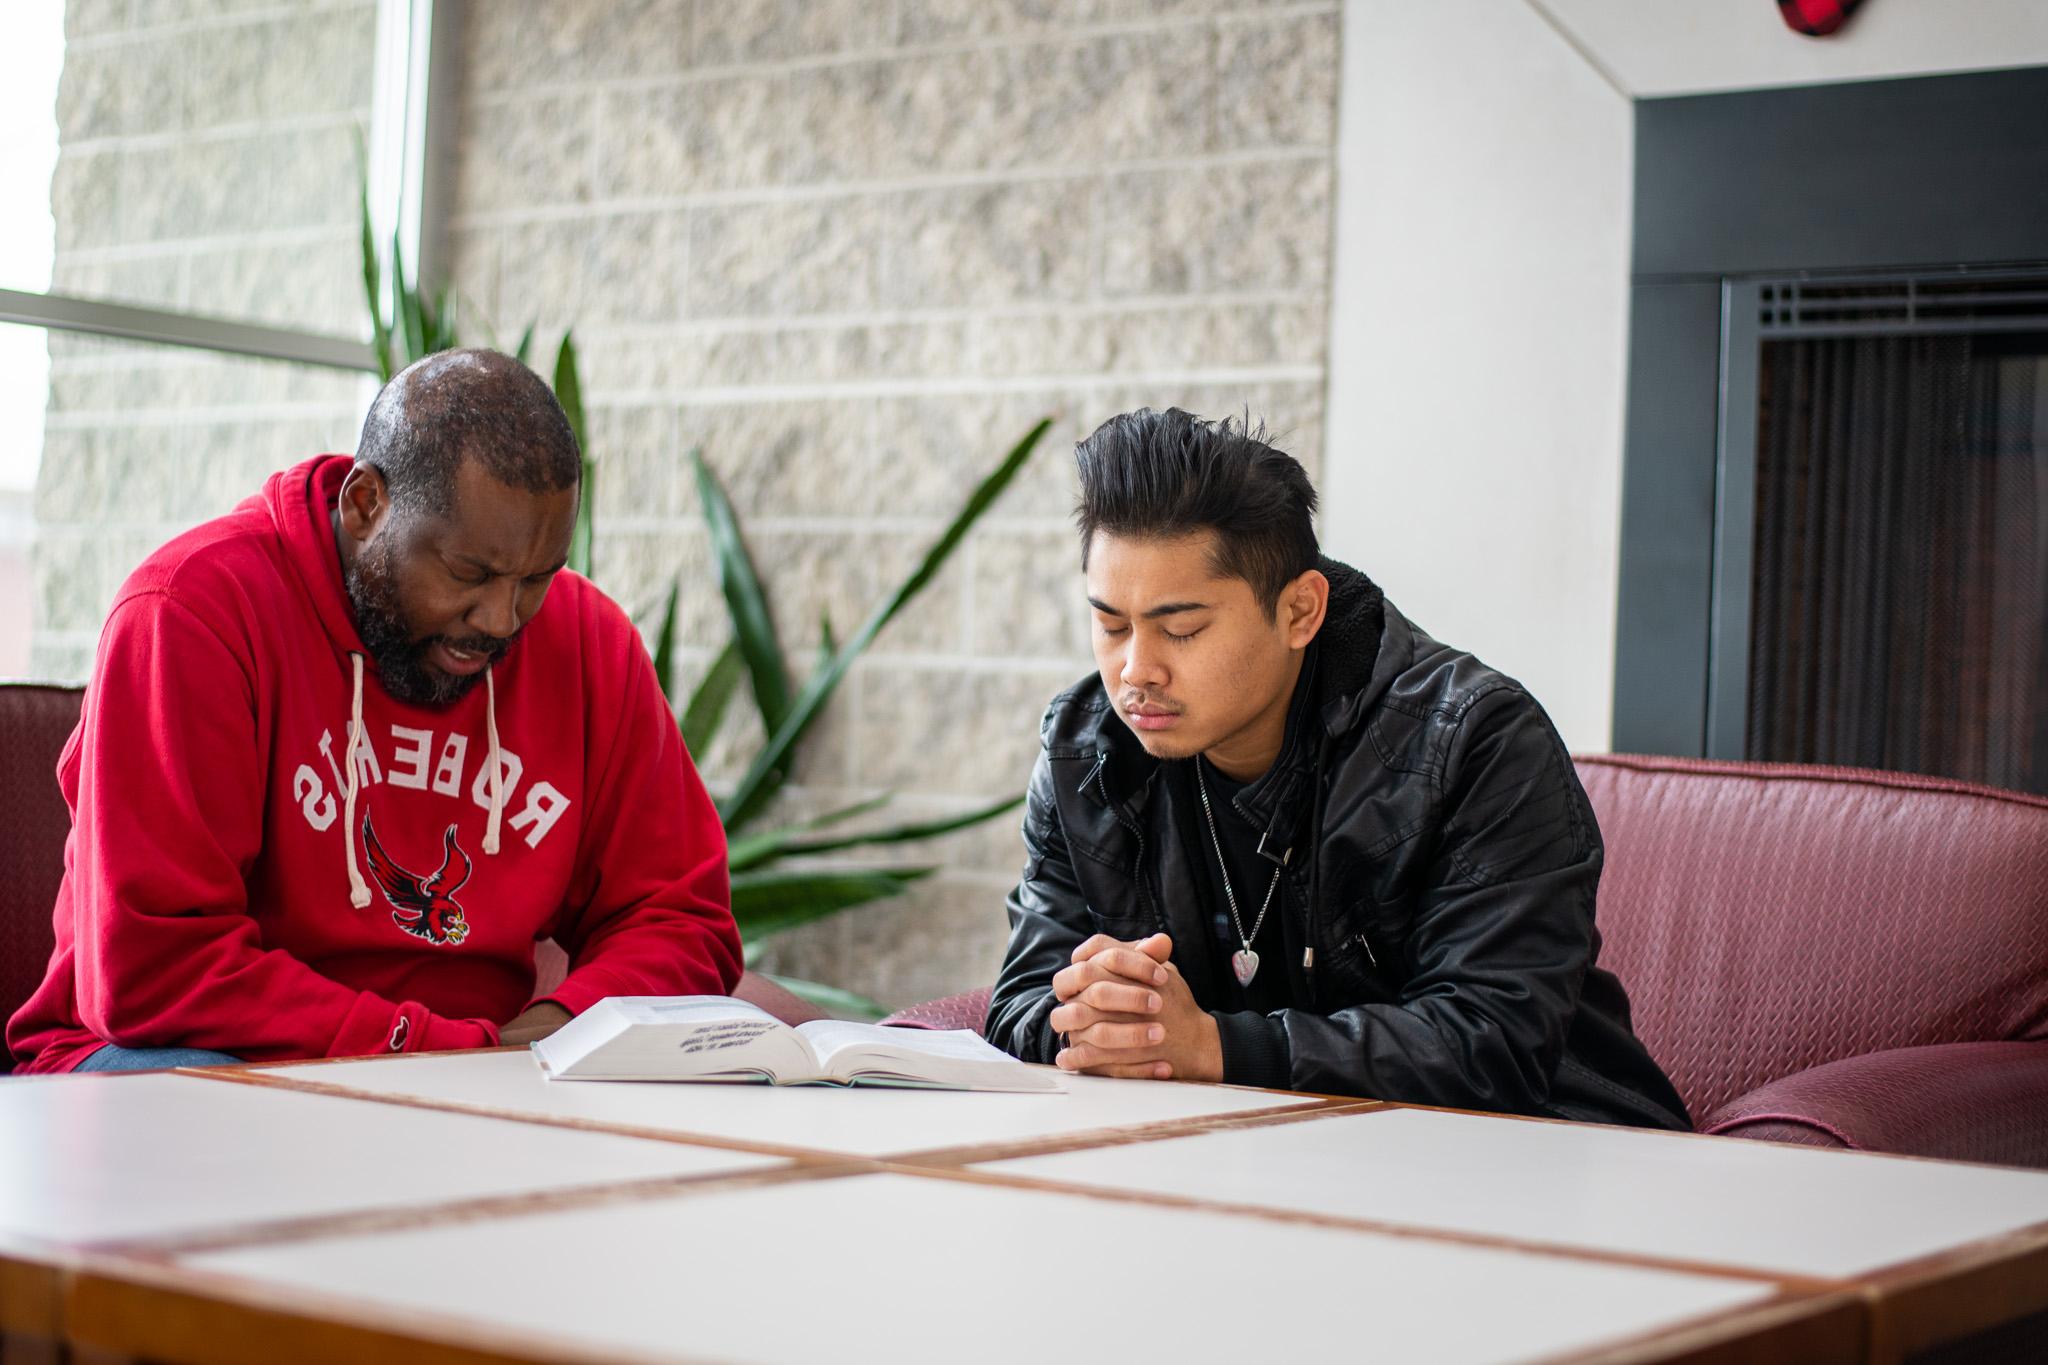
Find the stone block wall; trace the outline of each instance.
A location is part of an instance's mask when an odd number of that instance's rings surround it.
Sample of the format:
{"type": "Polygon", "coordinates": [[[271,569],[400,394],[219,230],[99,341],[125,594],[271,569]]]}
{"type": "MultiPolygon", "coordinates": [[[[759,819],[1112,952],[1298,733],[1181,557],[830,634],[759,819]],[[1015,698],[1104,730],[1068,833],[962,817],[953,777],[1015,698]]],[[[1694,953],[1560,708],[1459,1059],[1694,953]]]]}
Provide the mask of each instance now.
{"type": "MultiPolygon", "coordinates": [[[[448,231],[452,274],[479,341],[539,324],[544,355],[566,326],[578,336],[597,474],[597,579],[644,621],[680,574],[686,682],[703,670],[727,633],[684,455],[700,445],[732,493],[800,677],[826,610],[843,637],[907,571],[979,479],[1040,416],[1055,422],[1035,461],[949,567],[857,666],[812,740],[778,815],[801,815],[890,790],[898,818],[929,818],[1023,789],[1047,700],[1091,667],[1070,512],[1072,443],[1108,416],[1142,404],[1262,417],[1314,470],[1321,458],[1339,19],[1336,0],[469,0],[460,41],[464,74],[448,231]]],[[[366,115],[371,0],[239,8],[229,0],[138,0],[72,7],[77,76],[67,58],[57,286],[240,314],[274,304],[276,279],[301,281],[280,320],[355,328],[353,123],[366,115]],[[208,61],[246,62],[257,78],[237,85],[208,61]]],[[[235,392],[190,409],[186,393],[214,381],[65,342],[39,501],[39,660],[81,672],[105,598],[127,564],[181,522],[219,511],[264,468],[351,438],[363,402],[345,379],[295,373],[245,418],[235,392]],[[162,380],[147,398],[94,394],[94,375],[162,380]],[[138,447],[120,419],[126,404],[167,430],[138,447]]],[[[988,982],[1006,937],[1001,901],[1022,860],[1015,819],[898,854],[946,869],[904,900],[860,909],[784,937],[762,963],[903,1003],[988,982]]],[[[759,736],[740,717],[700,761],[715,782],[734,779],[759,736]]]]}
{"type": "MultiPolygon", "coordinates": [[[[1091,668],[1070,510],[1072,443],[1109,415],[1139,405],[1179,404],[1212,416],[1250,408],[1315,468],[1320,456],[1339,25],[1337,4],[1257,5],[1238,0],[641,0],[471,4],[451,249],[457,285],[505,335],[576,328],[598,462],[598,578],[628,606],[647,613],[679,572],[692,674],[724,643],[726,627],[683,457],[699,444],[731,489],[800,676],[823,609],[843,634],[901,577],[982,474],[1041,415],[1056,421],[1034,464],[926,595],[878,640],[812,741],[784,813],[804,813],[890,790],[900,816],[932,817],[1024,786],[1046,701],[1091,668]]],[[[784,937],[766,965],[835,981],[897,1004],[988,982],[1006,937],[1001,900],[1022,862],[1015,819],[909,852],[947,869],[906,900],[862,909],[784,937]]],[[[756,737],[742,731],[702,758],[714,779],[732,779],[756,737]]]]}
{"type": "MultiPolygon", "coordinates": [[[[285,4],[222,0],[69,0],[57,111],[61,151],[50,189],[57,233],[52,288],[55,292],[355,336],[366,333],[358,252],[357,143],[368,123],[376,0],[301,0],[285,4]]],[[[46,436],[34,502],[32,676],[77,681],[88,675],[99,625],[119,581],[156,545],[254,491],[267,473],[322,450],[350,450],[368,392],[359,376],[309,367],[52,332],[46,436]]]]}

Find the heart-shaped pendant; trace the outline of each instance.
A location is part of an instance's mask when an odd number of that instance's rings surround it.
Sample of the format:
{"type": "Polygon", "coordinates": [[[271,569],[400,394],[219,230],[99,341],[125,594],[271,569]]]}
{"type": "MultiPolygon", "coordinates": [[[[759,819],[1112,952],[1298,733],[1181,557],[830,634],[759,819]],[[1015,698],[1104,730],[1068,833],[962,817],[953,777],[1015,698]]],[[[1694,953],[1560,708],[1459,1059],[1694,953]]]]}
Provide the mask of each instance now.
{"type": "Polygon", "coordinates": [[[1234,974],[1241,987],[1248,986],[1257,973],[1260,963],[1259,955],[1248,947],[1232,953],[1231,962],[1234,974]]]}

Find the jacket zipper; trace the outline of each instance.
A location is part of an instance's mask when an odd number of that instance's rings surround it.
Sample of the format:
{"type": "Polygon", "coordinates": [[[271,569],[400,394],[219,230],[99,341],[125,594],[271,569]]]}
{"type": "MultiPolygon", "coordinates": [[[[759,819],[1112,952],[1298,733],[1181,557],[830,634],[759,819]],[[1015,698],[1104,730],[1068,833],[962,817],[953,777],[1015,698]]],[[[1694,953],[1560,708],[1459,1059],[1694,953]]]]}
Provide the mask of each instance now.
{"type": "MultiPolygon", "coordinates": [[[[1091,776],[1103,801],[1121,825],[1131,833],[1136,841],[1136,862],[1133,879],[1142,907],[1159,919],[1159,915],[1146,881],[1147,866],[1144,834],[1136,821],[1128,816],[1121,803],[1114,801],[1108,793],[1104,776],[1108,755],[1107,751],[1099,751],[1097,763],[1091,776]]],[[[1160,919],[1160,928],[1165,927],[1160,919]]]]}

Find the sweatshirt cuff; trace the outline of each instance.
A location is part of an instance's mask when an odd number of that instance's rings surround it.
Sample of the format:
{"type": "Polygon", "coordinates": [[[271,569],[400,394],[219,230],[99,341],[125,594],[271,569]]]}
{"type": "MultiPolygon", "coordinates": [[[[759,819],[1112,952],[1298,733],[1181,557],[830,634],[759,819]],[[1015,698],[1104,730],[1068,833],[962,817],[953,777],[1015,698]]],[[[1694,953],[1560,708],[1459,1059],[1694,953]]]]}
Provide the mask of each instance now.
{"type": "Polygon", "coordinates": [[[1273,1089],[1291,1089],[1291,1056],[1284,1030],[1278,1020],[1255,1012],[1214,1013],[1222,1055],[1224,1083],[1273,1089]]]}
{"type": "Polygon", "coordinates": [[[402,1049],[408,1052],[450,1051],[494,1047],[499,1044],[498,1028],[484,1019],[445,1018],[422,1012],[425,1027],[414,1029],[410,1043],[402,1049]]]}

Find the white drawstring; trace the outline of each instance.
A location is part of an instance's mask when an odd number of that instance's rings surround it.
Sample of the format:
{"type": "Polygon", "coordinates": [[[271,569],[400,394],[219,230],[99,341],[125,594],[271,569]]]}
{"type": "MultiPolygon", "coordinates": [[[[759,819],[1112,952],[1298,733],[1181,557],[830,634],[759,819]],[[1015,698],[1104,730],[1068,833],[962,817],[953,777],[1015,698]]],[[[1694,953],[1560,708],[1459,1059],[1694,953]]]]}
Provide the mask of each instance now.
{"type": "Polygon", "coordinates": [[[351,891],[351,904],[358,909],[368,908],[371,900],[370,891],[358,867],[355,846],[357,833],[355,819],[359,780],[359,747],[363,741],[363,655],[351,651],[353,691],[346,755],[348,773],[345,794],[344,811],[346,862],[351,891]]]}
{"type": "MultiPolygon", "coordinates": [[[[355,816],[360,774],[358,755],[365,731],[362,717],[364,660],[362,654],[351,652],[353,690],[346,759],[348,772],[345,791],[344,810],[346,864],[351,891],[351,904],[359,910],[370,906],[371,892],[359,869],[355,850],[356,830],[355,816]]],[[[501,752],[495,714],[495,688],[493,675],[488,666],[486,672],[490,805],[483,851],[494,856],[499,852],[503,807],[503,776],[501,752]]]]}
{"type": "Polygon", "coordinates": [[[490,784],[490,801],[489,816],[483,848],[487,854],[495,855],[499,852],[503,799],[503,774],[495,709],[494,677],[491,667],[486,666],[487,707],[487,731],[489,746],[490,784]]]}

